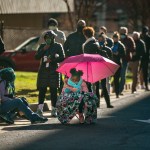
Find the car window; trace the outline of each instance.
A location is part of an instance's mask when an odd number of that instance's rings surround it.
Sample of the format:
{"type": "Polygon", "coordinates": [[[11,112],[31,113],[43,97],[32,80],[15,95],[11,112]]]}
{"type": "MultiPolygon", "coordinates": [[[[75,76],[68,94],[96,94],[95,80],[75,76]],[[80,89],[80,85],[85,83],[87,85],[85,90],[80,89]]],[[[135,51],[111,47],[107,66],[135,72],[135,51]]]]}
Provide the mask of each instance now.
{"type": "Polygon", "coordinates": [[[27,51],[31,51],[36,50],[36,48],[38,40],[34,40],[32,41],[31,41],[24,47],[26,50],[27,51]]]}
{"type": "Polygon", "coordinates": [[[30,38],[25,41],[17,47],[15,49],[16,51],[20,50],[19,51],[24,49],[25,50],[27,51],[36,50],[35,48],[38,42],[39,38],[40,37],[32,37],[34,38],[30,38]]]}

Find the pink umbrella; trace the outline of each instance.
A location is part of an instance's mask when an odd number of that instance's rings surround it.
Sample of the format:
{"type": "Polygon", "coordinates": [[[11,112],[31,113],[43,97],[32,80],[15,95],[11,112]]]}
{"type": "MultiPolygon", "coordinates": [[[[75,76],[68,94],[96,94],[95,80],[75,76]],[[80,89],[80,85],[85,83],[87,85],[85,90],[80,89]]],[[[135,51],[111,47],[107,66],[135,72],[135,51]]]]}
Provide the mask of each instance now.
{"type": "Polygon", "coordinates": [[[112,75],[116,72],[119,67],[119,65],[112,61],[106,58],[101,56],[102,55],[94,54],[83,54],[79,55],[66,58],[60,65],[57,71],[69,77],[70,77],[70,69],[75,68],[78,70],[82,70],[83,72],[83,79],[88,82],[95,83],[95,82],[108,77],[112,75]]]}

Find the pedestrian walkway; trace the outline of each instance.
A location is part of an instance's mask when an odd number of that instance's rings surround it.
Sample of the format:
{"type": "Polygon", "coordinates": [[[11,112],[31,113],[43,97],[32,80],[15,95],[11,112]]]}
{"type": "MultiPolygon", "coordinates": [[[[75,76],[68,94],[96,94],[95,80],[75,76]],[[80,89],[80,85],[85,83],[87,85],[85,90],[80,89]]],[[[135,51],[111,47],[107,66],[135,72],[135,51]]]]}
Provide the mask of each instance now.
{"type": "MultiPolygon", "coordinates": [[[[27,126],[31,125],[30,121],[29,121],[25,119],[19,118],[15,120],[15,124],[13,125],[7,125],[6,123],[2,122],[0,124],[0,133],[2,133],[7,132],[2,130],[2,129],[7,126],[7,127],[11,127],[12,129],[12,127],[21,126],[27,126]]],[[[125,91],[123,96],[120,96],[120,98],[116,98],[115,93],[112,93],[110,94],[111,100],[112,105],[115,107],[115,103],[116,103],[122,100],[123,99],[127,98],[128,99],[134,95],[136,95],[136,94],[131,94],[131,91],[129,90],[127,90],[125,91]]],[[[48,118],[50,120],[46,123],[59,123],[57,124],[61,123],[56,119],[58,118],[51,118],[50,113],[50,111],[45,111],[44,114],[44,116],[48,118]]],[[[106,104],[104,98],[101,98],[100,101],[100,108],[98,108],[98,114],[100,111],[101,110],[105,111],[106,109],[109,110],[106,106],[106,104]]],[[[144,95],[146,93],[145,90],[140,90],[140,89],[137,91],[137,95],[139,94],[139,93],[144,95]]],[[[79,120],[75,117],[74,116],[73,122],[77,122],[79,120]]],[[[50,101],[45,102],[48,104],[50,110],[50,101]]],[[[112,107],[111,109],[113,109],[112,107]]]]}

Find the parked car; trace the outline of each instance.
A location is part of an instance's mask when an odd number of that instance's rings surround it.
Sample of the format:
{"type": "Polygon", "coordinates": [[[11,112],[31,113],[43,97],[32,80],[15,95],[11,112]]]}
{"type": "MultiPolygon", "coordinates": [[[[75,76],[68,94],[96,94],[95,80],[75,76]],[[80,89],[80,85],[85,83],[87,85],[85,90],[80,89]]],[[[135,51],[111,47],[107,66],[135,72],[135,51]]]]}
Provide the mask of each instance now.
{"type": "Polygon", "coordinates": [[[39,68],[40,61],[34,59],[36,58],[34,58],[36,51],[37,43],[39,39],[39,37],[32,37],[28,39],[16,48],[13,50],[7,50],[2,54],[0,56],[0,68],[5,67],[11,67],[15,69],[15,70],[22,71],[38,71],[38,66],[39,68]]]}

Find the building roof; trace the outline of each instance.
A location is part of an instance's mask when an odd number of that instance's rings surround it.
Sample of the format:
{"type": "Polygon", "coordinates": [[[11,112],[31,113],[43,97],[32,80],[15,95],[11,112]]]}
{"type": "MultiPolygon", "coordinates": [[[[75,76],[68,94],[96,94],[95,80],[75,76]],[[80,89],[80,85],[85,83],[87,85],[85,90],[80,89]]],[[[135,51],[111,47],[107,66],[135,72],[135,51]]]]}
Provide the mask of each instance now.
{"type": "MultiPolygon", "coordinates": [[[[66,3],[62,0],[0,0],[0,14],[14,14],[31,13],[61,13],[59,12],[63,13],[67,12],[67,10],[66,3]]],[[[72,12],[74,8],[74,0],[70,0],[67,2],[69,2],[71,9],[72,12]]]]}

